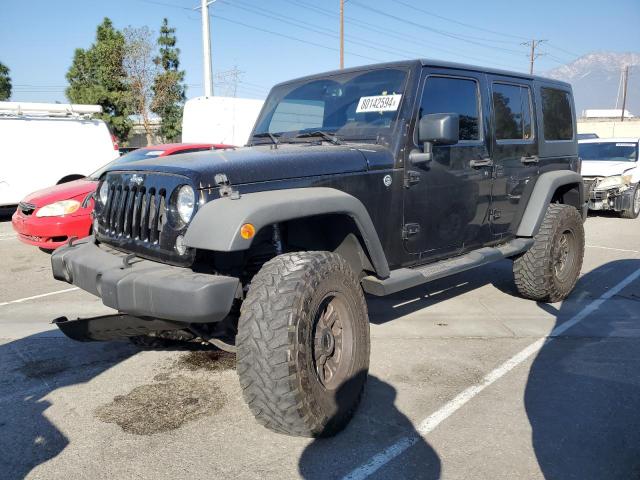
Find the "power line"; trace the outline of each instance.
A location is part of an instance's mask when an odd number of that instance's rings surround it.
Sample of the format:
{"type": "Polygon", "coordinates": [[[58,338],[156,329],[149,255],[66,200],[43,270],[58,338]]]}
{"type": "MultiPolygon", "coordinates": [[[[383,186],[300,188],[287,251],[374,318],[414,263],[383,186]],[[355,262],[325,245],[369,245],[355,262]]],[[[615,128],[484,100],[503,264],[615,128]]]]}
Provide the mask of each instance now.
{"type": "MultiPolygon", "coordinates": [[[[296,37],[281,33],[272,31],[267,29],[235,20],[220,16],[216,13],[215,18],[239,25],[259,31],[273,35],[278,36],[301,43],[308,44],[320,48],[332,51],[340,51],[336,48],[330,47],[296,37]]],[[[355,53],[351,52],[348,54],[369,60],[376,61],[382,61],[379,59],[355,53]]]]}
{"type": "MultiPolygon", "coordinates": [[[[458,21],[459,20],[452,19],[417,7],[401,0],[391,0],[397,3],[403,5],[430,16],[472,29],[482,31],[496,35],[512,38],[518,40],[526,40],[526,38],[519,36],[496,31],[458,21]]],[[[513,43],[513,41],[502,41],[468,36],[471,38],[475,38],[479,40],[504,42],[509,43],[513,43]]]]}
{"type": "MultiPolygon", "coordinates": [[[[369,33],[374,32],[382,34],[388,37],[395,38],[415,46],[417,44],[416,39],[401,35],[395,31],[381,27],[377,25],[360,20],[345,18],[345,22],[361,29],[365,30],[369,33]]],[[[420,41],[421,45],[431,50],[439,51],[462,58],[469,59],[474,61],[483,60],[497,66],[512,69],[512,65],[508,65],[496,62],[494,58],[467,55],[458,51],[445,48],[436,43],[420,41]]],[[[333,18],[337,18],[340,16],[325,9],[302,2],[291,0],[283,0],[291,4],[302,8],[309,9],[316,13],[333,18]]],[[[420,58],[425,57],[425,53],[410,52],[412,57],[420,58]]],[[[346,37],[348,41],[352,37],[348,35],[346,37]]],[[[401,52],[408,52],[404,48],[401,52]]],[[[370,44],[375,44],[370,41],[366,42],[370,44]]]]}
{"type": "Polygon", "coordinates": [[[361,8],[378,14],[387,18],[391,18],[404,24],[412,25],[418,28],[461,41],[465,42],[486,48],[488,48],[516,55],[521,55],[522,52],[511,49],[491,45],[487,45],[478,41],[467,39],[453,33],[431,27],[385,12],[363,4],[356,0],[351,0],[351,4],[355,5],[361,8]]]}

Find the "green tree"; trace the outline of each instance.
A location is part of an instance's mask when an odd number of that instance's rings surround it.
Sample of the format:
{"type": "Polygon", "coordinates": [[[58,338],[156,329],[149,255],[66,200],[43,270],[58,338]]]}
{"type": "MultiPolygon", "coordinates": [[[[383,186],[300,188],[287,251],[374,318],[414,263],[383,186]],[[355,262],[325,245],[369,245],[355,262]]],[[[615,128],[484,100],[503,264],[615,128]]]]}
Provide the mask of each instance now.
{"type": "Polygon", "coordinates": [[[0,101],[4,101],[9,99],[11,95],[12,87],[11,79],[9,75],[10,69],[6,66],[0,62],[0,101]]]}
{"type": "Polygon", "coordinates": [[[154,96],[151,106],[151,110],[161,117],[160,135],[165,141],[177,139],[181,133],[181,127],[183,107],[186,96],[186,87],[183,82],[186,72],[179,70],[179,55],[180,51],[176,46],[175,28],[169,27],[168,21],[165,17],[162,24],[157,42],[159,47],[159,55],[154,59],[154,63],[159,67],[159,71],[155,79],[153,87],[154,96]]]}
{"type": "Polygon", "coordinates": [[[87,49],[78,48],[75,52],[72,64],[66,76],[70,86],[66,89],[66,95],[72,103],[97,104],[103,106],[103,114],[99,115],[110,127],[113,133],[121,140],[126,141],[132,126],[132,122],[128,117],[130,113],[130,91],[123,65],[123,60],[125,52],[125,39],[122,33],[114,28],[110,19],[106,18],[97,28],[95,42],[87,49]]]}

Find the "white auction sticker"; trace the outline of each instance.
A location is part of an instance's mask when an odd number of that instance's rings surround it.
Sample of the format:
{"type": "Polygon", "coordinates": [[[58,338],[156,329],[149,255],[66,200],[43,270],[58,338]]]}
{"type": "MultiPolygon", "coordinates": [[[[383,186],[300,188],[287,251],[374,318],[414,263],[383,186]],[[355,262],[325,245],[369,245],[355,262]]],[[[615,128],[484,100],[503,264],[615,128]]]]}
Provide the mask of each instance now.
{"type": "Polygon", "coordinates": [[[399,107],[402,94],[393,94],[391,95],[385,95],[361,97],[357,106],[356,113],[379,112],[396,111],[399,107]]]}

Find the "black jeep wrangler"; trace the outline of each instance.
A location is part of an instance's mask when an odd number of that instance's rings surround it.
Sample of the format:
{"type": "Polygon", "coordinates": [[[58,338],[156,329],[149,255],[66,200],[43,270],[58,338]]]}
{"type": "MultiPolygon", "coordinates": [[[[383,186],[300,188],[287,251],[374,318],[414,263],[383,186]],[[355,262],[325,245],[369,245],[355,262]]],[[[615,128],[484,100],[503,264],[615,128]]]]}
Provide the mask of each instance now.
{"type": "Polygon", "coordinates": [[[61,248],[52,255],[53,276],[95,294],[119,314],[87,319],[55,320],[62,332],[77,340],[197,338],[237,352],[237,370],[246,401],[260,423],[277,432],[317,437],[334,434],[348,423],[362,395],[369,364],[369,325],[365,294],[385,295],[505,258],[512,258],[516,287],[524,297],[548,303],[562,300],[573,290],[583,261],[586,206],[579,168],[572,89],[568,84],[527,75],[425,60],[367,66],[316,75],[279,84],[270,92],[245,149],[194,153],[135,163],[105,173],[96,192],[93,236],[61,248]]]}

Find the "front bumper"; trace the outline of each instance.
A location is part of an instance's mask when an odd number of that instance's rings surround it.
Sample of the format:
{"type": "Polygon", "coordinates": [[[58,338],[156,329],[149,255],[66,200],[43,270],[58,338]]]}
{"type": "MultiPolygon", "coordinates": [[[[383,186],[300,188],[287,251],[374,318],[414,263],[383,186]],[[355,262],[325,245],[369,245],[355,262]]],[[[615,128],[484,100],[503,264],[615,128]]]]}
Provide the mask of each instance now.
{"type": "Polygon", "coordinates": [[[90,232],[92,221],[90,215],[83,215],[59,217],[43,217],[39,218],[34,215],[24,215],[18,210],[12,215],[12,226],[18,235],[18,239],[25,243],[39,247],[52,250],[60,246],[65,244],[68,239],[73,237],[80,238],[86,237],[90,232]]]}
{"type": "Polygon", "coordinates": [[[601,210],[623,211],[632,207],[634,188],[628,188],[624,190],[617,188],[606,190],[592,190],[589,201],[589,209],[603,211],[601,210]]]}
{"type": "Polygon", "coordinates": [[[176,267],[138,258],[132,258],[123,253],[101,247],[95,244],[94,237],[90,237],[71,246],[61,247],[53,253],[51,259],[54,278],[73,284],[90,293],[102,298],[104,305],[133,316],[154,318],[186,323],[207,323],[220,321],[228,315],[235,299],[241,291],[241,285],[238,279],[234,277],[196,273],[187,268],[176,267]]]}

